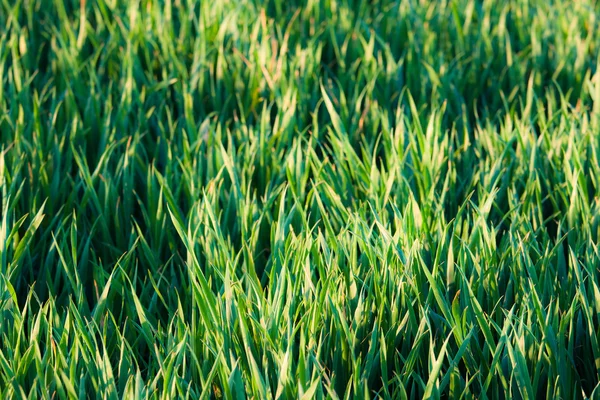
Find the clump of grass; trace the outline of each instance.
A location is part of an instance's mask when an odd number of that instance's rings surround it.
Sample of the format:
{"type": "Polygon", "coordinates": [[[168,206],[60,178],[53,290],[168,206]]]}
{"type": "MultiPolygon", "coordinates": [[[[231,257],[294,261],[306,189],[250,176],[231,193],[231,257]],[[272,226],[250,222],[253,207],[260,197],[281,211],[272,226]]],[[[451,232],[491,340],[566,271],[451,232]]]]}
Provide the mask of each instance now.
{"type": "Polygon", "coordinates": [[[600,93],[598,9],[594,2],[495,1],[241,1],[81,1],[19,0],[0,4],[0,398],[407,398],[596,398],[600,379],[599,271],[600,199],[600,93]]]}

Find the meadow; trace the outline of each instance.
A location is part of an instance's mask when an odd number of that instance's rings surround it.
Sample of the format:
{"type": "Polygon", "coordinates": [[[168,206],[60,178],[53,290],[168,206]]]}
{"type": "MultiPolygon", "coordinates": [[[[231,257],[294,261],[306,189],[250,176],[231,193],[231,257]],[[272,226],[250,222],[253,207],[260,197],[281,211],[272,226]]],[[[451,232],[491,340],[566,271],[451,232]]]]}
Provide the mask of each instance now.
{"type": "Polygon", "coordinates": [[[594,0],[305,0],[0,0],[0,398],[5,399],[356,399],[470,399],[600,399],[600,6],[594,0]]]}

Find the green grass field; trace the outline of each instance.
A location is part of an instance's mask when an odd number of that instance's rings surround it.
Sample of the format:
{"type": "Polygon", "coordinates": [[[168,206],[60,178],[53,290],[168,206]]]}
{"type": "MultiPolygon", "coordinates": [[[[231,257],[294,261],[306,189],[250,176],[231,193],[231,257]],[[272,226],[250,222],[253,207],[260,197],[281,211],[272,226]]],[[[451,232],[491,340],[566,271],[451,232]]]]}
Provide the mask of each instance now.
{"type": "Polygon", "coordinates": [[[238,0],[0,0],[0,399],[153,398],[279,399],[430,398],[471,399],[600,398],[600,5],[594,1],[494,0],[238,0]]]}

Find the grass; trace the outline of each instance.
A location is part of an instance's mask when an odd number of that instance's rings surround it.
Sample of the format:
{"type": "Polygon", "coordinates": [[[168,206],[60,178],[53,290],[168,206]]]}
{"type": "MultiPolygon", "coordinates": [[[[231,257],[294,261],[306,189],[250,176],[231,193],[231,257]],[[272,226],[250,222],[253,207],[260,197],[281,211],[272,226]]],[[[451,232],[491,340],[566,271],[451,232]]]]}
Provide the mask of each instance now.
{"type": "Polygon", "coordinates": [[[600,398],[600,69],[600,10],[595,1],[387,0],[236,1],[2,0],[0,8],[0,398],[226,398],[319,398],[467,399],[600,398]]]}

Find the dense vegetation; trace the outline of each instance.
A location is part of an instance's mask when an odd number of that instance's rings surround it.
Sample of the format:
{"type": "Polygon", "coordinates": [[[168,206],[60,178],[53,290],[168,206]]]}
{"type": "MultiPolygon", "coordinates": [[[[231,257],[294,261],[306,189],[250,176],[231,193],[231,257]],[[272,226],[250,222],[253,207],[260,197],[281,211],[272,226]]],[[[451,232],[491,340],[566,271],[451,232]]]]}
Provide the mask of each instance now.
{"type": "Polygon", "coordinates": [[[303,398],[593,398],[600,395],[600,119],[600,8],[595,1],[389,0],[228,1],[162,0],[1,0],[0,15],[0,398],[303,398]]]}

